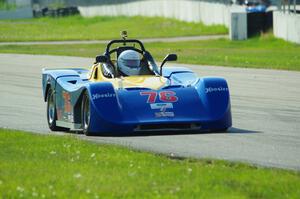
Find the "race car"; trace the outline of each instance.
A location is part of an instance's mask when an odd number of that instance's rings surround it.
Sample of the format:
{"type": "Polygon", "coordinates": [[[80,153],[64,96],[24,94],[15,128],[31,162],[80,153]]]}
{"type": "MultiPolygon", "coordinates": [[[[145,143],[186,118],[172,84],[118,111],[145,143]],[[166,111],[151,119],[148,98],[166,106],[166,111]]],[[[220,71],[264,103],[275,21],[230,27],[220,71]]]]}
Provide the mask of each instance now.
{"type": "Polygon", "coordinates": [[[232,124],[231,109],[229,89],[226,80],[220,77],[199,77],[190,69],[182,67],[164,67],[166,62],[177,60],[177,54],[168,54],[159,66],[140,40],[128,39],[124,35],[122,39],[112,40],[107,45],[103,55],[96,56],[95,62],[89,70],[82,68],[48,69],[42,69],[42,83],[44,100],[47,104],[47,120],[49,127],[52,131],[83,131],[86,135],[117,134],[128,134],[149,131],[175,131],[179,130],[184,132],[191,131],[226,131],[232,124]]]}

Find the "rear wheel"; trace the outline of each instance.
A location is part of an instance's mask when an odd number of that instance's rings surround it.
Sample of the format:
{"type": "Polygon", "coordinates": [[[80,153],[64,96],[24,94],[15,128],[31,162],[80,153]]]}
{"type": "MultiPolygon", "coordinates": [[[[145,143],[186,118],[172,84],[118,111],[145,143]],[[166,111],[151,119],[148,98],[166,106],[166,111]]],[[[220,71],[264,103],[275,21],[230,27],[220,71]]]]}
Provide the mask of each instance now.
{"type": "Polygon", "coordinates": [[[51,89],[50,88],[47,94],[47,120],[49,128],[53,131],[67,131],[70,129],[61,127],[56,126],[57,114],[56,109],[55,98],[55,94],[53,90],[51,89]]]}
{"type": "Polygon", "coordinates": [[[85,135],[89,136],[93,135],[90,131],[90,121],[91,117],[90,104],[90,100],[89,96],[87,92],[85,92],[83,96],[82,103],[82,121],[82,125],[83,131],[85,135]]]}

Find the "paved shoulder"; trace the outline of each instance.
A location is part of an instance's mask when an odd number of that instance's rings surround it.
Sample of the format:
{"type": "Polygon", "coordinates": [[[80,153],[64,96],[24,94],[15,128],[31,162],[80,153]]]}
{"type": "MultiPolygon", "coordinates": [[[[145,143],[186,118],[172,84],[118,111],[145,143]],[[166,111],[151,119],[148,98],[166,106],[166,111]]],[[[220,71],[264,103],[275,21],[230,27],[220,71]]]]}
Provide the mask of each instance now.
{"type": "MultiPolygon", "coordinates": [[[[72,40],[74,41],[43,41],[23,42],[0,42],[0,45],[54,45],[73,44],[106,44],[110,41],[106,40],[77,40],[79,41],[72,40]]],[[[143,43],[158,42],[172,42],[185,41],[189,41],[204,40],[213,39],[228,38],[228,35],[205,35],[203,36],[188,36],[178,37],[158,38],[150,38],[140,39],[143,43]]]]}

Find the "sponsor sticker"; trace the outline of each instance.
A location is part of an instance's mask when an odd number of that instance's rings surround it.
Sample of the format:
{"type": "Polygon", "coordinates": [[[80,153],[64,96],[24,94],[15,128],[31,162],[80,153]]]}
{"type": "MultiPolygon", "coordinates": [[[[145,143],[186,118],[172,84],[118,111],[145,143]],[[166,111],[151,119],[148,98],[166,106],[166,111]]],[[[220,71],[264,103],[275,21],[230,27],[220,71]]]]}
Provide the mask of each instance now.
{"type": "Polygon", "coordinates": [[[155,117],[159,118],[162,117],[174,117],[175,116],[174,112],[156,112],[155,115],[155,117]]]}
{"type": "Polygon", "coordinates": [[[229,91],[228,87],[209,87],[205,89],[206,94],[207,93],[220,92],[228,92],[229,91]]]}
{"type": "Polygon", "coordinates": [[[67,120],[71,122],[75,119],[74,118],[73,114],[68,114],[67,116],[67,120]]]}
{"type": "Polygon", "coordinates": [[[92,94],[92,100],[96,100],[106,98],[115,98],[116,96],[116,94],[114,93],[105,93],[101,94],[97,93],[96,94],[92,94]]]}
{"type": "Polygon", "coordinates": [[[171,103],[152,103],[154,104],[150,104],[151,109],[159,109],[160,111],[164,111],[168,108],[173,108],[173,104],[171,103]]]}
{"type": "Polygon", "coordinates": [[[169,109],[173,109],[173,104],[171,103],[152,103],[154,104],[150,104],[151,109],[156,110],[156,109],[160,110],[160,112],[156,112],[154,113],[156,118],[167,117],[173,117],[175,116],[174,112],[168,112],[165,110],[169,109]]]}

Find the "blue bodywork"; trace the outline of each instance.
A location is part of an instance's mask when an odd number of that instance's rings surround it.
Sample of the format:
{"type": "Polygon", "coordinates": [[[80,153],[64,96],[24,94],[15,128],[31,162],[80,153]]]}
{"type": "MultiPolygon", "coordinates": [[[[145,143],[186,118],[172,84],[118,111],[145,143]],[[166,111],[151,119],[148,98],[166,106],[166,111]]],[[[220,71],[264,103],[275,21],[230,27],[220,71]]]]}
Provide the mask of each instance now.
{"type": "Polygon", "coordinates": [[[230,98],[228,86],[225,79],[217,77],[205,77],[199,78],[190,69],[171,67],[163,68],[163,76],[169,80],[167,85],[157,90],[152,90],[148,88],[133,88],[115,89],[111,82],[90,82],[87,77],[89,71],[84,69],[73,69],[43,70],[43,91],[45,102],[47,93],[50,88],[56,92],[57,125],[73,129],[82,129],[81,108],[81,102],[84,91],[87,91],[90,97],[91,111],[90,131],[95,133],[110,132],[127,132],[154,130],[200,130],[205,131],[224,130],[232,126],[230,98]],[[154,92],[159,93],[164,91],[176,93],[177,100],[170,103],[162,101],[158,98],[152,103],[147,102],[149,96],[145,95],[141,95],[141,92],[154,92]]]}

